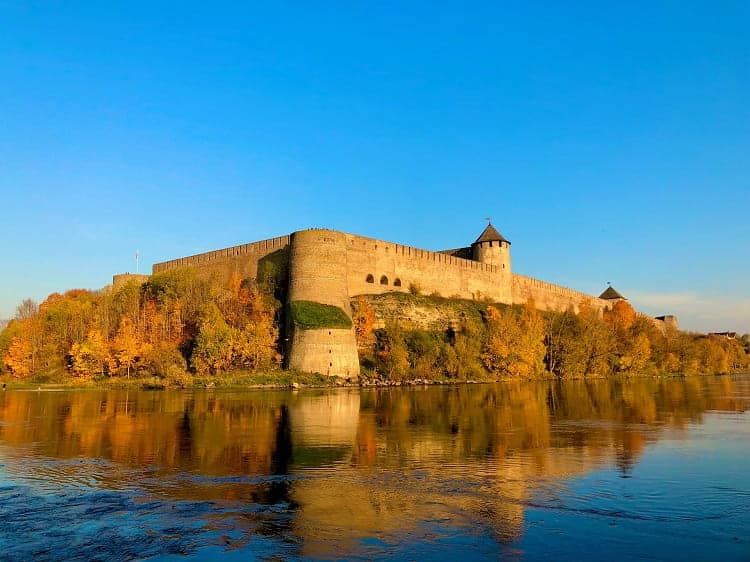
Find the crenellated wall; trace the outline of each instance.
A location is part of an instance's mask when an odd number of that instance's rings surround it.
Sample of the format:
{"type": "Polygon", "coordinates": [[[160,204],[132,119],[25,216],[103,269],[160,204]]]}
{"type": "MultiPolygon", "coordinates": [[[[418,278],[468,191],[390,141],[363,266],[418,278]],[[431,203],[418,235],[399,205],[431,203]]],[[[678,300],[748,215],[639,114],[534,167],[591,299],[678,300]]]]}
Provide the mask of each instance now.
{"type": "Polygon", "coordinates": [[[214,263],[239,259],[249,256],[263,256],[285,247],[290,243],[290,235],[285,235],[256,242],[239,245],[158,263],[154,264],[152,270],[154,274],[171,269],[182,267],[193,267],[210,265],[214,263]]]}
{"type": "MultiPolygon", "coordinates": [[[[474,300],[486,299],[508,304],[522,304],[532,299],[541,310],[564,310],[572,307],[577,313],[582,302],[586,301],[599,310],[607,309],[613,302],[544,281],[510,272],[510,245],[506,240],[496,250],[490,241],[484,255],[475,246],[435,252],[395,243],[324,229],[310,229],[283,236],[154,264],[152,272],[157,273],[180,267],[191,267],[225,281],[237,273],[243,278],[258,279],[272,272],[277,288],[280,284],[288,288],[287,303],[304,300],[336,306],[351,316],[350,299],[355,296],[409,291],[413,286],[423,293],[474,300]]],[[[291,322],[287,322],[287,364],[292,368],[354,378],[360,373],[354,329],[295,329],[291,322]]],[[[677,323],[669,316],[669,322],[660,321],[659,326],[677,323]]]]}
{"type": "Polygon", "coordinates": [[[466,299],[479,299],[488,298],[502,302],[512,302],[510,272],[502,271],[496,266],[458,257],[445,253],[429,251],[385,241],[347,234],[347,260],[346,265],[349,296],[364,294],[378,294],[394,291],[407,292],[413,284],[424,294],[436,293],[446,297],[458,297],[466,299]]]}
{"type": "Polygon", "coordinates": [[[256,279],[258,275],[258,264],[266,257],[277,254],[285,269],[288,258],[283,254],[288,248],[291,236],[287,235],[236,246],[167,261],[154,264],[152,270],[154,274],[177,268],[192,267],[203,273],[216,275],[220,280],[227,281],[234,273],[243,278],[256,279]]]}
{"type": "Polygon", "coordinates": [[[608,301],[594,297],[585,293],[530,277],[513,273],[512,278],[513,303],[522,304],[533,298],[537,308],[543,310],[551,310],[560,311],[565,310],[572,306],[576,314],[582,301],[587,301],[594,307],[602,311],[612,305],[608,301]]]}

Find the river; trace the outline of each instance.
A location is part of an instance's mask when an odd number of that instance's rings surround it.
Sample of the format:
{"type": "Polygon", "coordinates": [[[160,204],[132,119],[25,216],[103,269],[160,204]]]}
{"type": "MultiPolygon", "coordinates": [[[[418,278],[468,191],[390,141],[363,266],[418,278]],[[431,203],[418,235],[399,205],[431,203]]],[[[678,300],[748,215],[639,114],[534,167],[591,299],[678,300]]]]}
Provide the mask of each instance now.
{"type": "Polygon", "coordinates": [[[287,391],[6,391],[0,394],[0,560],[122,560],[146,558],[165,560],[332,559],[461,560],[499,558],[515,560],[750,560],[750,376],[549,382],[515,382],[481,385],[287,391]]]}

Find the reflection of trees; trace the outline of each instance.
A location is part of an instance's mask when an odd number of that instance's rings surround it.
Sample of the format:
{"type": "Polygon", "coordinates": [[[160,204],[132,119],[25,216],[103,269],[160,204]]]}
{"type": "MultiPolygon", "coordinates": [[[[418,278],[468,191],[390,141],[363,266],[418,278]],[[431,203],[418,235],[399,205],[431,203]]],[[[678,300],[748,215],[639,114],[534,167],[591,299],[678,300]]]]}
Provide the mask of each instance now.
{"type": "MultiPolygon", "coordinates": [[[[35,443],[37,455],[71,460],[78,457],[101,458],[134,468],[157,467],[159,472],[195,473],[204,476],[282,474],[288,472],[291,444],[288,409],[279,395],[254,394],[251,399],[234,395],[128,392],[7,392],[0,396],[0,442],[20,448],[35,443]]],[[[233,485],[202,486],[198,483],[186,489],[175,488],[169,493],[204,499],[219,498],[230,499],[250,492],[233,485]]]]}
{"type": "MultiPolygon", "coordinates": [[[[742,411],[743,401],[736,396],[733,378],[693,378],[681,379],[600,380],[421,388],[417,389],[287,393],[65,392],[7,392],[0,395],[0,442],[23,454],[61,459],[100,458],[139,470],[157,466],[155,483],[144,483],[142,487],[174,499],[224,500],[264,505],[285,504],[293,513],[286,526],[269,532],[293,533],[306,555],[343,555],[363,536],[401,534],[427,520],[446,520],[490,527],[501,542],[513,541],[523,530],[525,504],[541,483],[567,478],[610,462],[626,474],[665,427],[680,429],[699,421],[707,410],[742,411]],[[158,479],[177,475],[196,475],[185,485],[158,486],[158,479]],[[283,478],[290,473],[304,478],[283,478]]],[[[117,486],[135,473],[121,470],[101,484],[117,486]]]]}

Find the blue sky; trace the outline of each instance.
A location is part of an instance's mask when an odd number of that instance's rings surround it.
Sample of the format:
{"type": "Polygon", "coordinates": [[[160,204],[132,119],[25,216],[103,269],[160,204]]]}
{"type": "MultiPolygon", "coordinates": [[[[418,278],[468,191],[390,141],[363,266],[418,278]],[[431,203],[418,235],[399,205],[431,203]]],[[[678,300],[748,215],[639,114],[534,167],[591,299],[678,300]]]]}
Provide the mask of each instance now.
{"type": "Polygon", "coordinates": [[[610,3],[500,2],[258,3],[184,3],[158,7],[151,3],[0,3],[0,206],[4,255],[0,287],[0,317],[10,317],[19,300],[73,287],[98,288],[108,283],[113,273],[134,270],[133,252],[140,248],[145,269],[154,262],[319,225],[433,249],[465,245],[479,235],[487,215],[512,243],[513,270],[596,294],[610,281],[646,313],[677,313],[686,329],[750,331],[750,220],[750,45],[746,31],[750,10],[748,2],[679,2],[610,3]]]}

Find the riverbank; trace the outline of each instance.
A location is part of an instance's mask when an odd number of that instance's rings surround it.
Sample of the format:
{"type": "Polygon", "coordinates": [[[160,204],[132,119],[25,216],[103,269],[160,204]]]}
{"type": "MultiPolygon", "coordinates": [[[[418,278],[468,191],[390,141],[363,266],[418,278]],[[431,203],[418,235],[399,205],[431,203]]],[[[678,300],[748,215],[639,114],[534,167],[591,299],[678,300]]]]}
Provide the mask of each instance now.
{"type": "MultiPolygon", "coordinates": [[[[240,371],[211,376],[192,376],[188,374],[178,379],[165,379],[155,376],[145,378],[109,377],[95,378],[87,380],[58,380],[30,381],[2,381],[4,390],[31,390],[50,391],[73,390],[107,390],[130,389],[134,390],[203,389],[247,390],[295,390],[307,388],[374,388],[486,384],[515,381],[592,380],[613,379],[662,378],[675,378],[717,376],[721,374],[694,374],[665,373],[661,374],[593,375],[563,379],[551,374],[547,374],[533,377],[472,379],[464,380],[442,378],[434,379],[416,379],[393,380],[365,377],[355,381],[312,373],[279,370],[263,373],[256,373],[240,371]]],[[[737,372],[729,375],[745,375],[750,374],[737,372]]]]}

